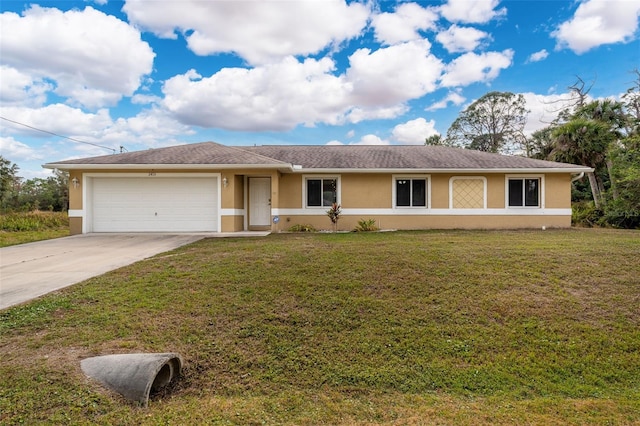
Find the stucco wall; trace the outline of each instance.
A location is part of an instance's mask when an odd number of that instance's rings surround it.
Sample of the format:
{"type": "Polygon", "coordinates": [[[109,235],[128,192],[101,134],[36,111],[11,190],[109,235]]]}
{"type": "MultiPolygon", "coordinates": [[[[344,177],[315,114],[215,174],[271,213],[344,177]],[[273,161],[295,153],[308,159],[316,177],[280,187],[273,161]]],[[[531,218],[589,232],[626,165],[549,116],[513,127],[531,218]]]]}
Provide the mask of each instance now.
{"type": "Polygon", "coordinates": [[[545,194],[545,204],[547,208],[571,208],[571,176],[568,174],[549,174],[545,176],[546,191],[545,194]]]}
{"type": "Polygon", "coordinates": [[[347,208],[392,208],[392,182],[391,175],[385,174],[347,174],[341,176],[341,185],[342,193],[341,195],[342,207],[347,208]]]}
{"type": "MultiPolygon", "coordinates": [[[[450,229],[505,229],[562,228],[567,228],[571,226],[571,216],[560,215],[530,216],[469,216],[447,215],[417,216],[401,216],[358,215],[354,216],[342,216],[338,222],[338,230],[345,231],[351,231],[355,229],[360,219],[374,219],[378,227],[385,230],[450,229]]],[[[333,230],[333,225],[326,215],[310,216],[285,216],[278,225],[274,227],[273,232],[286,231],[294,225],[299,224],[312,225],[318,230],[324,230],[329,231],[333,230]]]]}
{"type": "MultiPolygon", "coordinates": [[[[532,209],[532,215],[522,211],[512,212],[505,208],[505,190],[507,175],[501,173],[477,174],[429,174],[431,207],[426,213],[414,214],[405,210],[399,214],[393,210],[393,174],[347,173],[340,175],[340,197],[343,209],[347,211],[339,221],[340,229],[351,230],[356,226],[358,220],[373,218],[385,229],[468,228],[515,228],[570,227],[571,189],[571,177],[570,173],[539,175],[528,175],[544,178],[544,208],[532,209]],[[486,180],[486,196],[487,210],[494,210],[485,216],[480,210],[469,214],[457,214],[449,209],[450,199],[451,177],[483,176],[486,180]],[[549,209],[564,209],[563,214],[558,214],[549,209]],[[349,209],[356,213],[349,214],[349,209]]],[[[271,177],[272,205],[275,214],[280,214],[280,223],[272,226],[274,231],[286,230],[294,224],[310,224],[319,229],[333,229],[324,209],[308,210],[304,207],[303,193],[304,177],[312,174],[283,173],[253,169],[231,171],[202,169],[198,170],[172,170],[168,173],[220,173],[222,179],[226,176],[228,183],[227,187],[220,185],[221,208],[230,210],[221,217],[220,230],[224,232],[242,231],[246,221],[242,213],[247,214],[246,197],[246,178],[251,177],[271,177]]],[[[83,188],[81,183],[76,189],[70,183],[69,194],[70,210],[80,211],[86,208],[82,199],[83,188]]],[[[71,234],[82,233],[82,217],[70,217],[71,234]]],[[[83,184],[83,171],[71,171],[70,182],[75,176],[83,184]]],[[[111,173],[148,173],[150,170],[138,169],[111,173]]],[[[107,170],[90,170],[90,174],[110,172],[107,170]]]]}

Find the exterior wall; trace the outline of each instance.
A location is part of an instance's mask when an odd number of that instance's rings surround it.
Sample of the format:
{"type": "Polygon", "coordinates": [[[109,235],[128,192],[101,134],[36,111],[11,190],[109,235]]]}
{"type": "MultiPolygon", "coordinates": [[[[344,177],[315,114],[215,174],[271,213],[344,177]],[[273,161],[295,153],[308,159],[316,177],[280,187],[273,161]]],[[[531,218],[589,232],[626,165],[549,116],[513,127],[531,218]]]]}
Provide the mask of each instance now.
{"type": "MultiPolygon", "coordinates": [[[[361,219],[375,219],[381,229],[490,229],[545,228],[566,228],[571,226],[571,174],[509,174],[499,173],[477,174],[443,174],[433,173],[428,175],[430,208],[393,208],[394,174],[384,174],[338,174],[340,181],[339,187],[342,212],[338,225],[339,230],[353,230],[361,219]],[[540,207],[518,208],[506,207],[506,189],[508,177],[539,177],[541,181],[540,207]],[[459,179],[481,180],[483,185],[473,187],[484,191],[481,197],[487,208],[451,208],[454,184],[459,179]]],[[[274,232],[285,231],[294,225],[311,225],[320,230],[332,230],[333,226],[326,214],[327,208],[306,209],[302,197],[305,175],[283,175],[281,182],[282,192],[281,207],[273,213],[280,215],[280,223],[271,227],[274,232]]],[[[463,203],[458,207],[469,207],[463,203]]]]}
{"type": "MultiPolygon", "coordinates": [[[[339,218],[337,230],[342,231],[351,231],[356,228],[359,220],[366,219],[374,219],[379,229],[394,230],[445,229],[516,229],[567,228],[571,227],[571,215],[512,216],[500,215],[434,215],[425,216],[361,215],[344,215],[339,218]]],[[[297,224],[313,225],[317,230],[326,231],[333,231],[333,225],[327,216],[313,216],[301,215],[299,216],[287,216],[281,219],[279,226],[274,227],[273,232],[282,232],[297,224]]]]}
{"type": "Polygon", "coordinates": [[[341,176],[341,187],[342,191],[341,198],[343,208],[392,208],[392,179],[390,175],[386,174],[348,174],[341,176]]]}
{"type": "Polygon", "coordinates": [[[545,192],[545,206],[548,208],[571,208],[571,176],[567,174],[549,174],[545,176],[546,191],[545,192]]]}
{"type": "Polygon", "coordinates": [[[221,217],[220,232],[238,232],[244,230],[244,215],[225,215],[221,217]]]}
{"type": "Polygon", "coordinates": [[[298,174],[282,174],[279,178],[280,197],[279,198],[279,206],[283,208],[299,208],[303,205],[302,196],[302,176],[298,174]]]}
{"type": "Polygon", "coordinates": [[[80,217],[70,217],[69,220],[70,234],[73,235],[82,234],[82,229],[83,219],[80,217]]]}
{"type": "MultiPolygon", "coordinates": [[[[381,229],[434,229],[473,228],[477,229],[563,227],[571,227],[571,177],[570,173],[523,175],[540,177],[543,183],[541,208],[505,208],[507,175],[501,173],[475,174],[452,174],[446,173],[416,174],[406,173],[413,176],[426,176],[429,180],[427,197],[430,201],[430,208],[394,208],[394,173],[343,173],[334,175],[340,178],[339,196],[343,212],[338,224],[339,230],[353,230],[360,219],[375,219],[381,229]],[[452,183],[456,178],[483,178],[486,186],[486,209],[450,208],[452,183]]],[[[325,213],[328,208],[318,209],[305,209],[303,197],[304,178],[313,174],[295,173],[282,173],[257,169],[237,170],[171,170],[166,173],[220,173],[219,185],[221,214],[218,228],[222,232],[235,232],[248,229],[247,178],[252,177],[269,177],[271,181],[272,218],[278,214],[280,222],[271,224],[272,232],[285,231],[295,224],[309,224],[321,230],[331,230],[333,226],[325,213]],[[222,184],[226,177],[227,185],[222,184]]],[[[105,170],[71,171],[70,182],[75,176],[82,184],[75,188],[70,183],[69,194],[70,212],[86,209],[83,198],[83,179],[87,173],[150,173],[149,169],[115,171],[105,170]]],[[[70,230],[72,234],[81,233],[83,228],[82,217],[70,215],[70,230]]]]}

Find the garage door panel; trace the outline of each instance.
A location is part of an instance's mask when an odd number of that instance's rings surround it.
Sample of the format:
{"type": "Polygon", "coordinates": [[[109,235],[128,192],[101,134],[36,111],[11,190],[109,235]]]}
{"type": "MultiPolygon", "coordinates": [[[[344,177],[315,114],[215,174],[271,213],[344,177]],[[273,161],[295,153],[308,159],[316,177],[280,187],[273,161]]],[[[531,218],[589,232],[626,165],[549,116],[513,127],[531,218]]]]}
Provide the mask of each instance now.
{"type": "Polygon", "coordinates": [[[169,178],[151,177],[127,177],[123,178],[93,178],[93,232],[188,232],[217,231],[218,208],[217,203],[217,178],[173,177],[169,178]]]}

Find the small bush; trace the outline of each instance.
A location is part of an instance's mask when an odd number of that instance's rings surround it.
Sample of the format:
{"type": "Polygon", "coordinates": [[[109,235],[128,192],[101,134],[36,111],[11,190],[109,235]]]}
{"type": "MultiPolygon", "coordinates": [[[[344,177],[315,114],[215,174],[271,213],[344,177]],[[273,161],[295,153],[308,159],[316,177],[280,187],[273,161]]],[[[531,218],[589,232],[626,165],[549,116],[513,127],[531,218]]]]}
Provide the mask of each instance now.
{"type": "Polygon", "coordinates": [[[362,219],[358,221],[358,225],[357,226],[354,230],[356,232],[364,232],[377,231],[380,229],[379,228],[376,224],[376,220],[374,219],[362,219]]]}
{"type": "Polygon", "coordinates": [[[603,211],[600,209],[595,207],[594,203],[590,201],[586,202],[580,202],[572,204],[572,223],[574,226],[591,227],[596,227],[602,225],[603,211]]]}
{"type": "Polygon", "coordinates": [[[287,230],[290,232],[317,232],[316,228],[314,226],[307,224],[297,224],[292,226],[287,230]]]}

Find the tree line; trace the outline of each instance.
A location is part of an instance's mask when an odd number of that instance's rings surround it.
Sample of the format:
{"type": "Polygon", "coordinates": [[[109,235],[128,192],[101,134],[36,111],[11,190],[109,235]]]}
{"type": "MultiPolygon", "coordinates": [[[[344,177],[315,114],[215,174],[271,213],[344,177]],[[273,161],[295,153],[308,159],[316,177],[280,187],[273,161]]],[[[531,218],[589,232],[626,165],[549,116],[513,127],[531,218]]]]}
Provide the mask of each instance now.
{"type": "Polygon", "coordinates": [[[26,180],[18,175],[19,169],[17,165],[0,155],[0,213],[20,211],[46,210],[53,211],[68,211],[68,174],[59,170],[55,170],[52,176],[45,178],[35,178],[26,180]]]}
{"type": "Polygon", "coordinates": [[[640,71],[634,70],[635,80],[619,101],[611,99],[589,100],[589,89],[581,78],[569,89],[571,102],[558,110],[556,118],[544,128],[528,136],[524,132],[528,113],[523,95],[506,92],[489,92],[468,106],[450,126],[445,137],[438,135],[427,138],[425,145],[446,145],[496,153],[523,155],[532,158],[583,165],[594,169],[585,179],[574,182],[572,197],[574,204],[574,219],[581,224],[611,226],[625,228],[640,228],[640,71]]]}

